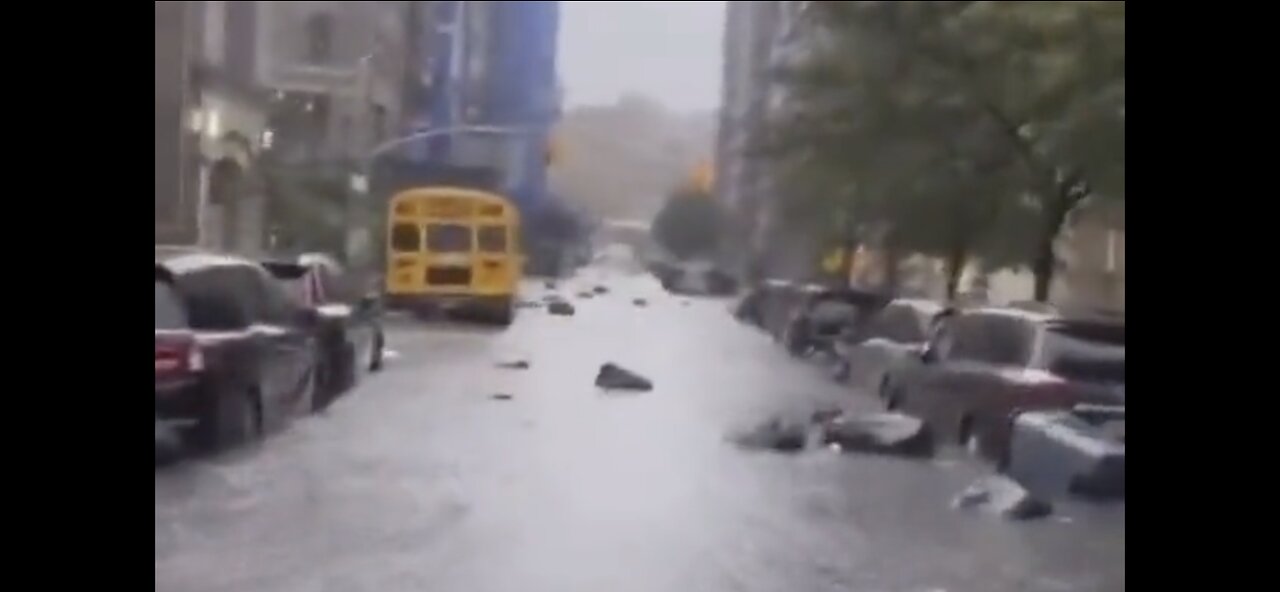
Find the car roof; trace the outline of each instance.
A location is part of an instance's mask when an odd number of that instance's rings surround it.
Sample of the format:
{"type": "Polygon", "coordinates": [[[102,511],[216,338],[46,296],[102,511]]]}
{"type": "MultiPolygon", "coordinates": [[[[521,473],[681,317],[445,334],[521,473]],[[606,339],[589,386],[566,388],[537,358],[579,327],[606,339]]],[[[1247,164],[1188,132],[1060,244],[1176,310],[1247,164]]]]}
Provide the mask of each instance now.
{"type": "Polygon", "coordinates": [[[1028,310],[1020,308],[993,306],[983,306],[972,308],[964,309],[960,311],[960,316],[971,316],[975,315],[992,316],[1001,316],[1025,320],[1029,322],[1042,323],[1057,318],[1053,315],[1044,312],[1028,310]]]}
{"type": "Polygon", "coordinates": [[[1008,307],[983,307],[961,311],[962,316],[976,315],[1001,316],[1025,321],[1068,332],[1096,333],[1114,336],[1123,341],[1125,325],[1123,318],[1110,317],[1103,315],[1093,315],[1082,313],[1048,313],[1008,307]]]}
{"type": "Polygon", "coordinates": [[[322,265],[336,268],[340,268],[341,264],[336,258],[324,253],[311,252],[302,254],[297,257],[298,264],[307,265],[322,265]]]}
{"type": "Polygon", "coordinates": [[[942,312],[945,308],[943,304],[933,300],[918,298],[899,298],[891,301],[888,305],[900,305],[909,307],[924,315],[932,316],[942,312]]]}
{"type": "Polygon", "coordinates": [[[157,246],[155,252],[155,263],[157,267],[162,267],[174,275],[181,275],[195,271],[214,267],[235,266],[254,266],[253,262],[238,256],[220,254],[187,247],[163,247],[157,246]]]}
{"type": "Polygon", "coordinates": [[[172,284],[174,280],[172,272],[171,272],[162,265],[157,263],[155,266],[155,282],[170,284],[172,284]]]}
{"type": "Polygon", "coordinates": [[[263,260],[258,263],[269,272],[273,277],[283,280],[297,280],[305,277],[310,269],[308,265],[289,260],[284,260],[273,259],[269,260],[263,260]]]}

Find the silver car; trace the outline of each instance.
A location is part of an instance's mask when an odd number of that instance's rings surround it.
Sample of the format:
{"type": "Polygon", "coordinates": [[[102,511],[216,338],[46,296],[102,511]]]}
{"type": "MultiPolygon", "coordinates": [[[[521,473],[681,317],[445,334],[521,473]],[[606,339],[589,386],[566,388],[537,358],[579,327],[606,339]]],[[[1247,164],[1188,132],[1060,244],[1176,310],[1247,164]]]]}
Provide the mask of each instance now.
{"type": "Polygon", "coordinates": [[[933,322],[944,309],[943,305],[933,301],[920,299],[896,299],[868,319],[865,325],[846,340],[839,341],[836,346],[837,360],[833,373],[837,381],[850,383],[856,390],[879,393],[888,371],[901,364],[918,361],[929,338],[933,322]]]}

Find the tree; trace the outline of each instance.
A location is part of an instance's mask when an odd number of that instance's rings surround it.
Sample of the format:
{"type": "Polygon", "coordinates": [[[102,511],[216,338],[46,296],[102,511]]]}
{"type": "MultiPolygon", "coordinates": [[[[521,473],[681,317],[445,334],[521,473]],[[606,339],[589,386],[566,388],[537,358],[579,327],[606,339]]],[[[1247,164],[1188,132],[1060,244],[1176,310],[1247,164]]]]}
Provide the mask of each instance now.
{"type": "Polygon", "coordinates": [[[268,163],[265,172],[268,200],[266,217],[268,229],[272,236],[272,248],[294,251],[316,251],[332,253],[343,253],[345,245],[345,214],[347,191],[343,177],[305,166],[291,167],[268,163]]]}
{"type": "MultiPolygon", "coordinates": [[[[773,161],[796,177],[844,178],[831,187],[859,186],[856,210],[863,222],[887,225],[891,242],[914,251],[943,254],[952,264],[976,253],[989,260],[1030,264],[1036,276],[1036,299],[1045,300],[1057,264],[1053,247],[1073,211],[1094,194],[1122,199],[1124,178],[1124,2],[811,2],[805,16],[813,43],[810,58],[779,73],[792,98],[792,108],[780,117],[763,144],[773,161]],[[1029,238],[1023,230],[1030,221],[1036,231],[1029,238]]],[[[831,212],[843,207],[833,198],[800,205],[831,212]]]]}
{"type": "Polygon", "coordinates": [[[683,188],[671,194],[655,218],[651,226],[655,241],[672,254],[681,259],[710,256],[714,254],[719,243],[723,217],[718,205],[709,194],[689,188],[683,188]]]}

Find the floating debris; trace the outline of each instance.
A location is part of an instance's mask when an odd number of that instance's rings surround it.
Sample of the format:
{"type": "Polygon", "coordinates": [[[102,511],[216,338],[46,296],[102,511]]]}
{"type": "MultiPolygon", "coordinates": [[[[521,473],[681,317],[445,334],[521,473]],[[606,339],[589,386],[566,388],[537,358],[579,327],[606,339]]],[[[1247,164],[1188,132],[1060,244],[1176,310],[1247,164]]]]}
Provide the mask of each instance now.
{"type": "Polygon", "coordinates": [[[995,475],[982,478],[960,493],[952,502],[953,508],[972,510],[1012,520],[1025,520],[1045,517],[1052,513],[1052,506],[1046,501],[1037,498],[1016,482],[1004,476],[995,475]]]}
{"type": "Polygon", "coordinates": [[[602,365],[595,380],[595,385],[606,390],[621,390],[650,391],[653,387],[652,382],[636,373],[625,369],[613,363],[607,363],[602,365]]]}
{"type": "Polygon", "coordinates": [[[550,314],[560,316],[573,316],[576,312],[575,307],[570,303],[560,300],[551,302],[547,305],[547,309],[550,314]]]}

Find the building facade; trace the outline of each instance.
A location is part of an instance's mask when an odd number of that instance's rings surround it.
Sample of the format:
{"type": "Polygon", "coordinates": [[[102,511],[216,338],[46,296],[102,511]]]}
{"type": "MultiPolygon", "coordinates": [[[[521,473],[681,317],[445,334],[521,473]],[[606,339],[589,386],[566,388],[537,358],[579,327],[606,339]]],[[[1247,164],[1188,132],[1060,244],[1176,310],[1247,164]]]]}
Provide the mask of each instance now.
{"type": "Polygon", "coordinates": [[[256,6],[249,2],[174,2],[156,2],[155,167],[156,184],[155,243],[192,244],[216,249],[254,251],[261,243],[255,224],[261,221],[264,201],[255,165],[266,120],[266,94],[254,84],[252,42],[257,34],[256,6]]]}
{"type": "Polygon", "coordinates": [[[258,70],[260,84],[272,92],[273,150],[281,160],[292,163],[321,162],[344,163],[363,159],[376,145],[402,133],[402,106],[406,69],[410,63],[412,2],[304,1],[296,2],[259,2],[262,33],[256,52],[260,66],[258,70]]]}
{"type": "Polygon", "coordinates": [[[375,151],[383,144],[408,133],[404,103],[412,80],[406,74],[418,65],[421,55],[415,22],[429,7],[428,3],[397,1],[303,1],[295,2],[259,2],[262,35],[257,49],[260,84],[271,92],[268,155],[274,178],[271,243],[296,246],[303,237],[312,247],[344,253],[353,265],[367,262],[375,247],[369,220],[376,209],[369,196],[367,172],[375,151]]]}
{"type": "Polygon", "coordinates": [[[789,232],[783,223],[778,206],[785,190],[777,185],[765,159],[756,154],[770,122],[787,108],[786,92],[773,75],[774,70],[800,58],[811,38],[804,34],[800,14],[807,2],[773,1],[727,2],[724,42],[723,94],[716,150],[716,197],[731,211],[735,227],[730,244],[725,245],[725,256],[752,273],[778,277],[804,278],[815,268],[819,250],[806,237],[789,232]]]}
{"type": "Polygon", "coordinates": [[[155,243],[160,244],[194,244],[198,239],[197,138],[189,122],[199,99],[191,74],[192,53],[198,50],[194,35],[195,27],[194,16],[188,2],[155,2],[155,243]]]}
{"type": "Polygon", "coordinates": [[[400,107],[404,94],[408,44],[413,41],[407,21],[413,2],[286,2],[208,1],[200,2],[156,2],[156,243],[197,244],[208,248],[253,254],[268,248],[270,230],[266,225],[278,196],[268,195],[265,168],[306,167],[342,176],[376,144],[400,132],[400,107]]]}
{"type": "Polygon", "coordinates": [[[426,43],[432,54],[424,63],[425,90],[420,103],[414,106],[414,125],[418,131],[443,130],[464,126],[513,129],[520,133],[446,133],[417,143],[406,152],[414,161],[492,167],[502,171],[503,188],[527,214],[546,199],[546,156],[549,132],[559,114],[555,53],[559,14],[558,2],[535,1],[517,2],[435,2],[426,26],[426,43]]]}
{"type": "Polygon", "coordinates": [[[516,169],[513,179],[512,197],[527,215],[535,213],[547,202],[547,156],[551,130],[560,114],[556,59],[559,19],[559,2],[543,0],[518,2],[493,2],[490,14],[492,34],[489,45],[491,69],[488,73],[487,96],[484,105],[488,122],[494,125],[527,129],[518,139],[512,159],[516,169]]]}

